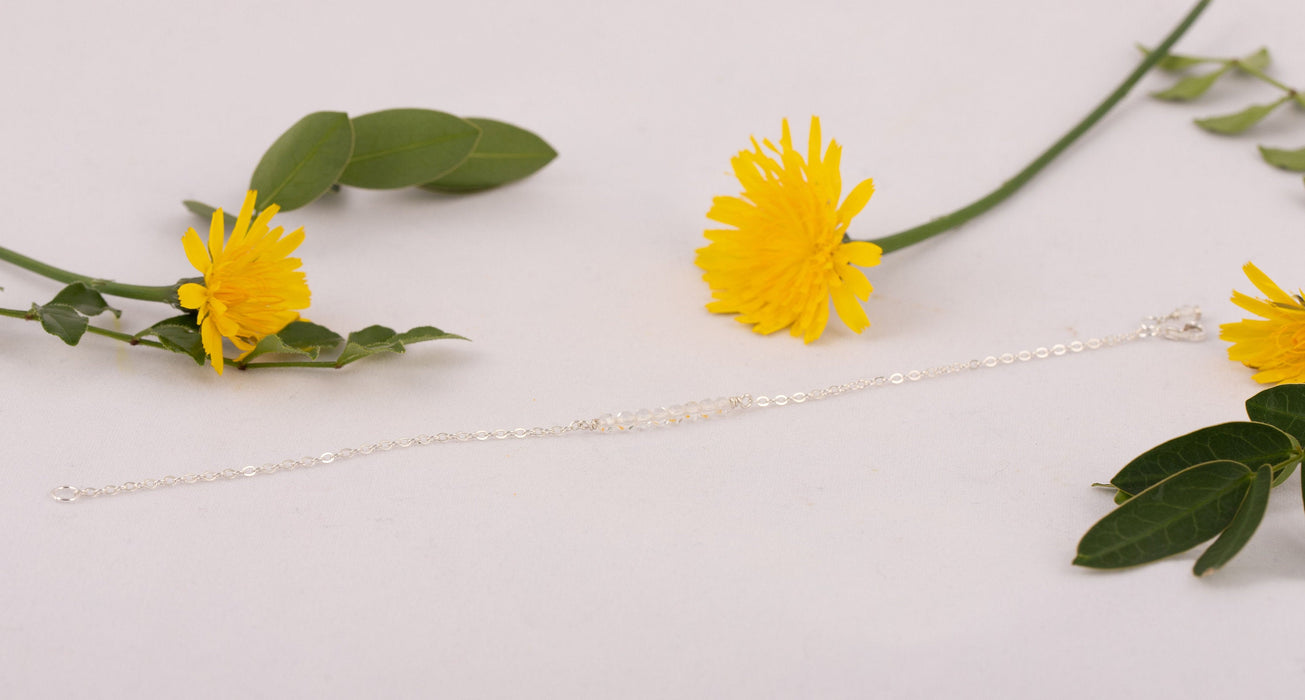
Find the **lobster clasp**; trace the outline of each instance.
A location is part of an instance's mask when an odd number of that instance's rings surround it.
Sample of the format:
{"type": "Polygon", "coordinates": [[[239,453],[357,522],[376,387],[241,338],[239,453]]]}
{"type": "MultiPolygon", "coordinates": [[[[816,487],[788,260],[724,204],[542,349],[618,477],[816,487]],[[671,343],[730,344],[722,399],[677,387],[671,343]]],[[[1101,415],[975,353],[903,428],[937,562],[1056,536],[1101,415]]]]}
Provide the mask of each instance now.
{"type": "Polygon", "coordinates": [[[1149,337],[1159,337],[1169,340],[1196,342],[1203,341],[1206,337],[1206,329],[1202,322],[1202,312],[1198,306],[1182,306],[1164,316],[1155,316],[1147,318],[1144,322],[1142,328],[1142,333],[1149,337]]]}

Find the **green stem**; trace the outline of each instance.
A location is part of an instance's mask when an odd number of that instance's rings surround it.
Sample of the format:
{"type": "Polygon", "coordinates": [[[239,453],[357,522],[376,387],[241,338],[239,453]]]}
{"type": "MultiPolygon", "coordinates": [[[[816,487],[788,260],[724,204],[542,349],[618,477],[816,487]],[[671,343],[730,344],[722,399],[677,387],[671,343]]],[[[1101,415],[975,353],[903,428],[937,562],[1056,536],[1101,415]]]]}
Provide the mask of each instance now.
{"type": "Polygon", "coordinates": [[[49,265],[0,246],[0,260],[8,262],[48,278],[68,284],[80,282],[101,293],[120,297],[173,304],[176,300],[176,285],[154,286],[128,285],[78,274],[49,265]]]}
{"type": "Polygon", "coordinates": [[[1210,0],[1200,0],[1189,12],[1179,25],[1152,51],[1148,53],[1137,67],[1112,93],[1081,121],[1032,162],[990,194],[948,215],[892,235],[869,241],[880,246],[884,252],[891,252],[920,242],[961,225],[991,209],[1012,195],[1050,163],[1109,112],[1160,59],[1167,55],[1169,50],[1204,11],[1210,0]]]}
{"type": "MultiPolygon", "coordinates": [[[[142,345],[162,349],[167,349],[164,345],[158,342],[136,337],[131,335],[99,327],[87,325],[86,332],[121,341],[131,345],[142,345]]],[[[33,321],[39,320],[38,315],[30,311],[0,308],[0,316],[18,318],[33,321]]]]}
{"type": "Polygon", "coordinates": [[[1239,61],[1235,61],[1239,70],[1277,88],[1282,90],[1287,93],[1288,98],[1295,96],[1299,91],[1269,76],[1262,71],[1258,69],[1244,64],[1239,61]]]}

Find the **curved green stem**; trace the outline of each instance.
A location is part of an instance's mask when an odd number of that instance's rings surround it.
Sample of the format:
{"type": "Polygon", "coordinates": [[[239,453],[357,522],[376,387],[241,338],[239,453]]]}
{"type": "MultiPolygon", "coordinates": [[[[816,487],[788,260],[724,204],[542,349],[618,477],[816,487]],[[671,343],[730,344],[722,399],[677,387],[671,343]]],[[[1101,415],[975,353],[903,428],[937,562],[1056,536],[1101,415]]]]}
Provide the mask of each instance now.
{"type": "Polygon", "coordinates": [[[154,286],[147,286],[123,284],[78,274],[49,265],[4,247],[0,246],[0,260],[8,262],[48,278],[68,284],[80,282],[101,293],[120,297],[173,304],[176,302],[176,285],[154,286]]]}
{"type": "Polygon", "coordinates": [[[869,241],[880,246],[884,252],[891,252],[920,242],[961,225],[991,209],[1012,195],[1092,127],[1124,97],[1134,86],[1170,49],[1204,11],[1210,0],[1200,0],[1189,12],[1179,25],[1158,45],[1111,94],[1080,122],[1022,170],[991,193],[975,202],[945,216],[895,234],[869,241]]]}

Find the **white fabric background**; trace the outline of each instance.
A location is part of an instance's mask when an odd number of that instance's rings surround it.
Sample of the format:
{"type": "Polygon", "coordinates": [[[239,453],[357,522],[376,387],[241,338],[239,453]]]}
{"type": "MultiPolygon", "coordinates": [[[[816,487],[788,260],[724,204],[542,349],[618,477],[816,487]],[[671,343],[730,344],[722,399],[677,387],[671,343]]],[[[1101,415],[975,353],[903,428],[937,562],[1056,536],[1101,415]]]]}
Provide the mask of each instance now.
{"type": "MultiPolygon", "coordinates": [[[[262,479],[210,484],[60,506],[45,496],[55,484],[94,485],[277,460],[416,433],[543,425],[615,411],[745,392],[777,393],[1131,329],[1142,316],[1197,302],[1217,324],[1240,316],[1226,299],[1251,259],[1286,285],[1302,285],[1302,181],[1261,164],[1253,144],[1305,146],[1302,114],[1277,113],[1250,137],[1214,138],[1189,123],[1271,95],[1253,82],[1229,79],[1198,106],[1164,105],[1138,91],[1015,199],[959,231],[889,257],[872,271],[871,328],[859,337],[835,326],[809,348],[784,334],[764,338],[702,308],[709,294],[692,262],[712,195],[735,193],[727,162],[751,134],[775,138],[786,115],[802,134],[811,113],[844,145],[845,182],[874,176],[879,191],[853,227],[857,236],[882,236],[947,212],[996,187],[1085,113],[1135,65],[1134,41],[1157,42],[1190,7],[1190,2],[696,2],[21,3],[0,10],[0,95],[4,95],[3,245],[74,270],[146,285],[190,275],[178,238],[195,220],[178,205],[186,197],[234,207],[263,148],[308,111],[428,107],[513,121],[543,134],[562,154],[547,170],[517,186],[466,198],[351,190],[277,219],[309,233],[300,251],[314,293],[310,318],[336,329],[433,324],[474,340],[416,345],[407,356],[367,360],[342,371],[210,372],[183,359],[90,337],[74,349],[15,319],[1,323],[0,680],[8,697],[1150,697],[1167,688],[1173,696],[1295,697],[1301,687],[1305,533],[1297,479],[1277,492],[1259,534],[1226,570],[1200,581],[1189,574],[1195,552],[1129,572],[1102,574],[1069,566],[1079,536],[1111,507],[1109,494],[1089,488],[1146,448],[1185,431],[1237,417],[1257,387],[1215,339],[1196,346],[1154,342],[666,430],[418,448],[262,479]]],[[[1305,82],[1301,2],[1215,2],[1179,49],[1225,56],[1269,45],[1286,80],[1305,82]]],[[[2,265],[3,307],[47,300],[58,285],[2,265]]],[[[123,300],[125,331],[160,318],[156,306],[123,300]]]]}

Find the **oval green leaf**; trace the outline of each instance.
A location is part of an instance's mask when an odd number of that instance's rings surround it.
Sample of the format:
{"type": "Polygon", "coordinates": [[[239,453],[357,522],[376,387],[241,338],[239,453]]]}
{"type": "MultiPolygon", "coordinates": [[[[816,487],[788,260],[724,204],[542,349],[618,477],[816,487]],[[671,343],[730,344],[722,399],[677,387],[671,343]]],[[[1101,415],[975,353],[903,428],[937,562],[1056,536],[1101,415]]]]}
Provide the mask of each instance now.
{"type": "Polygon", "coordinates": [[[1263,464],[1278,465],[1300,460],[1301,448],[1294,437],[1271,425],[1255,422],[1231,422],[1205,428],[1171,440],[1147,451],[1130,462],[1111,481],[1112,485],[1126,493],[1137,494],[1171,476],[1195,465],[1218,460],[1230,460],[1257,467],[1263,464]]]}
{"type": "Polygon", "coordinates": [[[1305,172],[1305,147],[1295,150],[1274,149],[1263,146],[1259,146],[1260,153],[1266,162],[1276,167],[1297,172],[1305,172]]]}
{"type": "Polygon", "coordinates": [[[1258,527],[1266,511],[1271,489],[1272,469],[1269,465],[1262,465],[1254,474],[1250,487],[1231,522],[1218,538],[1200,557],[1194,567],[1194,575],[1203,576],[1223,567],[1244,547],[1258,527]]]}
{"type": "Polygon", "coordinates": [[[1182,552],[1213,537],[1228,527],[1243,500],[1252,479],[1251,470],[1236,461],[1220,460],[1192,466],[1143,491],[1110,513],[1092,527],[1080,541],[1074,564],[1093,568],[1112,569],[1138,565],[1182,552]]]}
{"type": "MultiPolygon", "coordinates": [[[[1240,59],[1234,64],[1239,70],[1244,69],[1249,69],[1252,71],[1263,71],[1270,63],[1270,55],[1266,47],[1262,47],[1255,52],[1240,59]]],[[[1242,72],[1249,72],[1244,70],[1242,72]]]]}
{"type": "Polygon", "coordinates": [[[1253,105],[1233,114],[1194,120],[1197,125],[1208,131],[1221,134],[1235,134],[1243,132],[1258,123],[1287,101],[1289,97],[1285,96],[1269,104],[1253,105]]]}
{"type": "Polygon", "coordinates": [[[47,332],[58,337],[70,346],[76,346],[86,331],[89,324],[88,319],[71,306],[60,303],[51,303],[41,306],[33,305],[32,312],[36,313],[43,329],[47,332]]]}
{"type": "Polygon", "coordinates": [[[480,136],[480,128],[468,121],[447,113],[423,109],[392,109],[353,118],[354,143],[353,154],[339,180],[340,184],[369,189],[391,189],[419,185],[437,180],[462,164],[474,151],[480,136]]]}
{"type": "Polygon", "coordinates": [[[1205,93],[1228,69],[1227,65],[1209,73],[1184,78],[1165,90],[1151,93],[1155,98],[1172,101],[1183,101],[1195,99],[1205,93]]]}
{"type": "Polygon", "coordinates": [[[504,122],[483,118],[467,118],[482,130],[482,136],[474,151],[463,164],[434,182],[427,183],[422,187],[434,191],[460,193],[479,191],[499,186],[525,178],[541,169],[555,158],[557,153],[548,143],[534,133],[504,122]]]}
{"type": "Polygon", "coordinates": [[[262,157],[251,178],[249,188],[258,192],[260,208],[275,203],[284,211],[296,209],[311,203],[331,188],[349,164],[353,149],[354,138],[351,122],[346,113],[323,111],[307,115],[292,126],[275,141],[262,157]]]}
{"type": "Polygon", "coordinates": [[[121,311],[110,306],[100,293],[90,288],[84,282],[74,282],[60,291],[49,303],[69,306],[84,316],[92,317],[107,311],[112,313],[116,317],[121,317],[121,311]]]}
{"type": "Polygon", "coordinates": [[[134,338],[143,338],[151,335],[155,336],[164,347],[170,351],[188,355],[199,365],[203,365],[206,358],[206,352],[203,347],[201,333],[194,314],[183,314],[163,320],[136,334],[134,338]]]}

